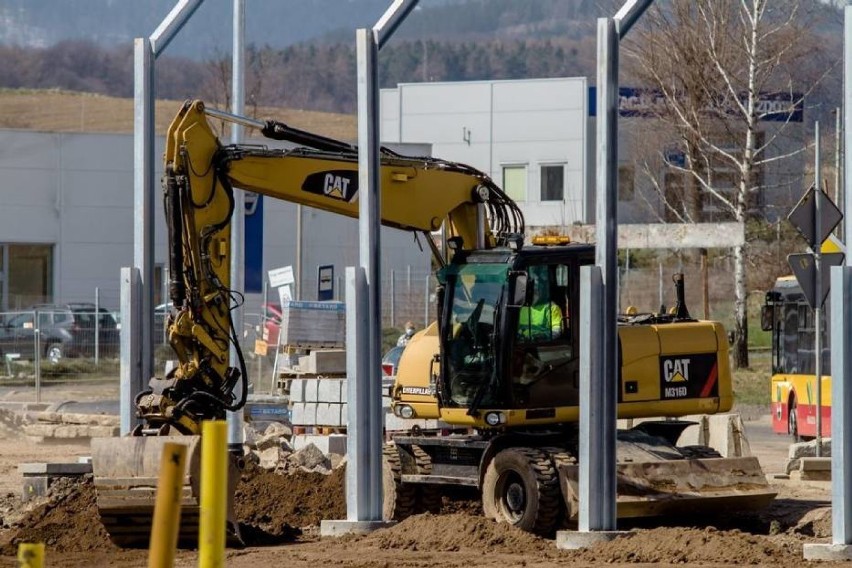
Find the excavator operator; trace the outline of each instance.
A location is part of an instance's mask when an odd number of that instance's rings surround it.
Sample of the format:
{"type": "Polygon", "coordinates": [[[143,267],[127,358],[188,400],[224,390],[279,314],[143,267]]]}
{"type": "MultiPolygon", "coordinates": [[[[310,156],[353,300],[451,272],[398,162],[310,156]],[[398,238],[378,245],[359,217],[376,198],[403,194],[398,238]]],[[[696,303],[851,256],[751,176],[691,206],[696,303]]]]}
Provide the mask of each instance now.
{"type": "Polygon", "coordinates": [[[548,266],[530,267],[530,276],[534,286],[534,294],[532,303],[522,307],[519,313],[518,337],[522,342],[541,341],[547,341],[557,339],[562,335],[562,326],[563,316],[562,311],[558,304],[550,299],[548,271],[548,266]]]}

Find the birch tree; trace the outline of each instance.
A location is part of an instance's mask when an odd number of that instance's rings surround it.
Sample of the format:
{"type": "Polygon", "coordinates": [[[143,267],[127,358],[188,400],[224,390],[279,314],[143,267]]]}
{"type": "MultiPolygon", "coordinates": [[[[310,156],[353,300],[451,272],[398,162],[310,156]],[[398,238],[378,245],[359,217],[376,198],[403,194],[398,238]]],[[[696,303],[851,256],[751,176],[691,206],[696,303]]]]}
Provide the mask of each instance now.
{"type": "MultiPolygon", "coordinates": [[[[754,214],[755,199],[762,188],[762,173],[791,154],[774,151],[793,110],[802,103],[802,87],[795,83],[795,67],[804,61],[809,46],[803,28],[805,17],[799,0],[674,0],[657,3],[645,17],[633,40],[625,44],[625,56],[635,79],[663,97],[663,101],[654,112],[674,134],[672,143],[681,159],[674,161],[665,158],[665,168],[684,174],[682,203],[678,203],[655,181],[667,207],[676,209],[676,217],[685,222],[720,220],[706,217],[706,206],[711,203],[724,219],[744,223],[754,214]],[[771,116],[783,122],[777,128],[760,130],[760,123],[771,116]],[[774,105],[761,104],[768,92],[778,95],[774,105]]],[[[746,244],[733,248],[734,275],[735,337],[734,356],[736,367],[748,367],[747,248],[746,244]]]]}

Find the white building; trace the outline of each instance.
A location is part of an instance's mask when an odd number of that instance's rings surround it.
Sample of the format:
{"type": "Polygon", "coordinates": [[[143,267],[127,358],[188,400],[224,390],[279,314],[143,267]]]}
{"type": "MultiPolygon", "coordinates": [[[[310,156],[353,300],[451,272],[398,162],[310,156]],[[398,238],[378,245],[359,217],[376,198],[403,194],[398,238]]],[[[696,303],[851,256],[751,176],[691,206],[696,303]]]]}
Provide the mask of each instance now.
{"type": "Polygon", "coordinates": [[[397,88],[381,90],[381,139],[388,142],[414,143],[431,142],[434,156],[469,164],[489,174],[523,209],[529,229],[593,222],[594,202],[589,193],[592,153],[590,143],[586,78],[549,79],[400,84],[397,88]]]}

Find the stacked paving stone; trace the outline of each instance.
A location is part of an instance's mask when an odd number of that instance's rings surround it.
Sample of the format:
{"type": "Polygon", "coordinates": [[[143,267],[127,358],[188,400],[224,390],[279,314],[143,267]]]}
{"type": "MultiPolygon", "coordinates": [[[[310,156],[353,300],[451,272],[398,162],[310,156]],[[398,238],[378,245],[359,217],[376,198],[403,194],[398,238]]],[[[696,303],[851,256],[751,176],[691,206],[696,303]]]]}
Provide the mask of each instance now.
{"type": "MultiPolygon", "coordinates": [[[[293,436],[293,447],[297,449],[309,443],[315,444],[326,453],[345,453],[346,436],[344,434],[348,419],[348,384],[346,378],[327,378],[304,377],[291,379],[290,384],[291,424],[299,431],[304,431],[293,436]],[[327,428],[334,433],[324,435],[320,432],[327,428]]],[[[422,429],[435,429],[446,426],[437,420],[405,419],[395,416],[391,409],[391,399],[387,396],[382,396],[383,411],[385,432],[408,431],[417,426],[422,429]]],[[[393,379],[384,379],[381,391],[386,394],[393,379]]]]}

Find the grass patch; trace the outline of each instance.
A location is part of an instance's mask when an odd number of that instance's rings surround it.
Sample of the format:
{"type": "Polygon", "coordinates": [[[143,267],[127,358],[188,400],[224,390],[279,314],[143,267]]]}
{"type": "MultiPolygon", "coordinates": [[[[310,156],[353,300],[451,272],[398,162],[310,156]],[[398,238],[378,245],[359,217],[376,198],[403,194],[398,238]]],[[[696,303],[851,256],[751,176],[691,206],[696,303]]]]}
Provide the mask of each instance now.
{"type": "Polygon", "coordinates": [[[750,368],[732,370],[734,401],[735,405],[753,405],[769,407],[770,401],[771,366],[771,353],[768,349],[759,351],[751,351],[749,355],[750,368]]]}

